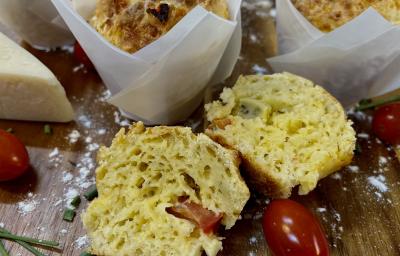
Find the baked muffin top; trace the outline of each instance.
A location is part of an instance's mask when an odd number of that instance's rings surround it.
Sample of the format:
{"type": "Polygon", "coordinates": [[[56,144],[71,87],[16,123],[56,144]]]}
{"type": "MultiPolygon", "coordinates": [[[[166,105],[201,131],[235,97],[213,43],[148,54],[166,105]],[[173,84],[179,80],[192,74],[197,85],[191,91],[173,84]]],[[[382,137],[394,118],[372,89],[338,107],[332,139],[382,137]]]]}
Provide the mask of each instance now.
{"type": "Polygon", "coordinates": [[[229,16],[228,6],[226,0],[131,0],[98,0],[95,13],[90,22],[92,26],[110,42],[121,49],[130,53],[133,53],[153,42],[166,33],[176,24],[192,9],[198,5],[202,6],[208,10],[228,20],[229,16]]]}
{"type": "Polygon", "coordinates": [[[329,32],[341,26],[359,15],[364,11],[370,7],[374,8],[388,20],[395,24],[400,24],[400,0],[292,0],[293,3],[298,10],[315,26],[324,32],[329,32]]]}

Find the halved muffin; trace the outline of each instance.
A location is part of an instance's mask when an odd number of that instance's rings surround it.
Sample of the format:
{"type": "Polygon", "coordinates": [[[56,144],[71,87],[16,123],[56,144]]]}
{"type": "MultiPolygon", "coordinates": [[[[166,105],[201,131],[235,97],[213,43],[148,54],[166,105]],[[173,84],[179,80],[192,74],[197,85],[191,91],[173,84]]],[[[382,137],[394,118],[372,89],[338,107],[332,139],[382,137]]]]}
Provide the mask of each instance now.
{"type": "Polygon", "coordinates": [[[127,132],[123,129],[117,134],[110,147],[102,147],[98,156],[99,166],[96,171],[96,179],[99,195],[89,206],[82,218],[91,241],[91,253],[104,256],[161,255],[201,255],[204,250],[208,256],[214,256],[222,247],[221,239],[214,232],[219,222],[228,229],[234,225],[250,195],[249,191],[238,170],[239,159],[236,151],[226,149],[203,134],[195,135],[189,128],[177,127],[155,127],[146,129],[142,123],[137,123],[127,132]]]}
{"type": "Polygon", "coordinates": [[[318,180],[340,169],[351,162],[356,140],[354,131],[340,103],[324,89],[301,77],[287,73],[282,74],[241,76],[232,89],[225,88],[221,95],[220,100],[206,105],[207,118],[211,123],[206,132],[212,139],[229,148],[235,149],[240,152],[249,181],[261,192],[272,197],[285,198],[290,196],[292,188],[300,184],[299,194],[306,194],[316,187],[318,180]]]}

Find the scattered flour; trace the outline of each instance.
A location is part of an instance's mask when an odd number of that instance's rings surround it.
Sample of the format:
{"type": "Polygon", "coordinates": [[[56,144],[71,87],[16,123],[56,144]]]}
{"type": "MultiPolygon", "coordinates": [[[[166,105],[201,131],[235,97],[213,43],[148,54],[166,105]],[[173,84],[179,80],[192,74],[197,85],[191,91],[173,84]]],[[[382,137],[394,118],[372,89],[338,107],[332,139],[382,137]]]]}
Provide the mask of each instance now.
{"type": "Polygon", "coordinates": [[[84,127],[89,128],[91,127],[92,123],[92,121],[87,117],[89,116],[84,115],[80,115],[78,119],[79,121],[84,127]]]}
{"type": "Polygon", "coordinates": [[[84,247],[88,244],[88,238],[85,234],[85,236],[80,237],[74,241],[75,247],[78,249],[80,249],[84,247]]]}
{"type": "Polygon", "coordinates": [[[267,69],[263,67],[258,65],[259,64],[255,64],[252,68],[253,71],[257,74],[265,74],[267,73],[267,69]]]}
{"type": "Polygon", "coordinates": [[[387,164],[388,163],[388,159],[386,157],[380,156],[379,159],[379,165],[382,166],[387,164]]]}
{"type": "Polygon", "coordinates": [[[99,147],[100,146],[96,143],[92,143],[87,145],[87,150],[90,151],[94,151],[98,149],[99,147]]]}
{"type": "Polygon", "coordinates": [[[342,175],[338,172],[337,172],[331,175],[332,180],[333,179],[340,180],[342,179],[342,175]]]}
{"type": "Polygon", "coordinates": [[[106,132],[107,130],[103,128],[99,129],[98,128],[97,133],[98,135],[102,135],[106,134],[106,132]]]}
{"type": "Polygon", "coordinates": [[[108,90],[107,90],[103,92],[99,98],[100,101],[104,102],[108,100],[112,95],[110,91],[108,90]]]}
{"type": "Polygon", "coordinates": [[[347,165],[347,169],[351,172],[354,173],[358,173],[360,169],[358,166],[353,165],[349,165],[348,167],[347,165]]]}
{"type": "Polygon", "coordinates": [[[370,136],[366,133],[358,133],[357,136],[359,138],[368,139],[369,137],[370,136]]]}
{"type": "Polygon", "coordinates": [[[370,185],[371,185],[377,189],[381,192],[383,193],[388,191],[388,188],[386,184],[385,183],[386,179],[383,175],[380,175],[376,176],[371,176],[367,178],[370,185]]]}
{"type": "Polygon", "coordinates": [[[63,174],[62,179],[63,183],[66,183],[72,180],[73,179],[73,175],[69,172],[63,171],[63,174]]]}
{"type": "Polygon", "coordinates": [[[130,125],[130,121],[127,119],[122,119],[120,112],[116,111],[114,113],[114,119],[115,123],[120,125],[121,126],[128,126],[130,125]]]}
{"type": "Polygon", "coordinates": [[[63,161],[63,156],[60,152],[58,148],[56,147],[50,152],[48,156],[49,158],[49,162],[50,166],[54,167],[55,168],[59,166],[63,161]]]}
{"type": "Polygon", "coordinates": [[[249,241],[250,245],[251,243],[252,245],[257,243],[258,241],[256,237],[255,236],[251,236],[253,237],[250,237],[249,241]]]}
{"type": "Polygon", "coordinates": [[[18,210],[18,211],[21,215],[25,215],[34,211],[39,203],[37,200],[35,200],[33,196],[32,196],[17,204],[18,210]]]}
{"type": "Polygon", "coordinates": [[[81,135],[79,131],[77,130],[72,130],[68,136],[67,135],[67,139],[68,139],[70,144],[76,143],[80,137],[81,135]]]}

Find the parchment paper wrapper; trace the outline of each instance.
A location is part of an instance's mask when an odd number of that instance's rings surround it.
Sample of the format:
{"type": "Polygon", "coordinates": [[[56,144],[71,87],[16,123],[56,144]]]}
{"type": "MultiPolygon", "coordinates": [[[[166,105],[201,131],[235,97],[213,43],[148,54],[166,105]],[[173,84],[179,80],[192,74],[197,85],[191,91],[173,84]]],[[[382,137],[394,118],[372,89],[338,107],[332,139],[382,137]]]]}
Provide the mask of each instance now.
{"type": "Polygon", "coordinates": [[[38,47],[52,48],[68,44],[72,44],[74,42],[74,38],[54,7],[50,1],[51,0],[0,0],[0,22],[12,30],[31,45],[38,47]]]}
{"type": "Polygon", "coordinates": [[[148,124],[170,124],[175,123],[188,117],[202,101],[202,94],[207,84],[220,82],[230,75],[239,56],[241,44],[240,6],[242,0],[228,0],[231,20],[225,20],[199,6],[195,8],[189,13],[165,35],[133,54],[122,51],[108,42],[89,25],[80,15],[76,13],[68,0],[51,0],[95,66],[106,85],[113,95],[109,102],[121,109],[125,115],[136,120],[141,120],[148,124]]]}
{"type": "Polygon", "coordinates": [[[329,33],[323,33],[311,24],[293,5],[290,0],[278,0],[277,5],[277,26],[280,50],[281,55],[268,60],[275,72],[288,71],[303,76],[326,88],[346,106],[356,102],[361,99],[380,95],[400,87],[400,26],[393,25],[371,7],[359,16],[341,27],[329,33]]]}

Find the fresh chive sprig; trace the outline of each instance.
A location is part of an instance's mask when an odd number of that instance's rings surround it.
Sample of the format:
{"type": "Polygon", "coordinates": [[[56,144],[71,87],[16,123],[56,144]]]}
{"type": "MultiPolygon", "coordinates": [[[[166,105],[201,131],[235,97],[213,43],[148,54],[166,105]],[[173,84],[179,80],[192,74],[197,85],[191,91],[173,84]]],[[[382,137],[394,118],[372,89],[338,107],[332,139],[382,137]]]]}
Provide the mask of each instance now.
{"type": "Polygon", "coordinates": [[[3,256],[9,256],[9,255],[6,249],[5,248],[5,247],[2,241],[0,239],[0,255],[3,256]]]}
{"type": "Polygon", "coordinates": [[[15,235],[10,233],[0,232],[0,238],[3,238],[15,241],[21,241],[26,242],[31,244],[40,245],[48,247],[55,248],[59,249],[59,243],[55,241],[44,240],[40,239],[36,239],[28,237],[15,235]]]}
{"type": "Polygon", "coordinates": [[[357,111],[361,111],[377,107],[387,104],[392,103],[398,101],[400,101],[400,95],[395,95],[393,96],[387,97],[383,99],[374,100],[368,99],[361,100],[356,108],[357,111]]]}
{"type": "MultiPolygon", "coordinates": [[[[14,241],[36,256],[45,256],[45,255],[29,244],[25,242],[16,240],[14,241]]],[[[11,234],[9,231],[3,228],[0,228],[0,232],[11,234]]]]}

